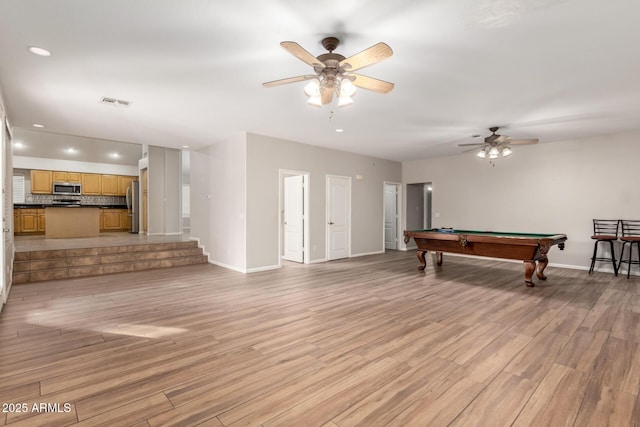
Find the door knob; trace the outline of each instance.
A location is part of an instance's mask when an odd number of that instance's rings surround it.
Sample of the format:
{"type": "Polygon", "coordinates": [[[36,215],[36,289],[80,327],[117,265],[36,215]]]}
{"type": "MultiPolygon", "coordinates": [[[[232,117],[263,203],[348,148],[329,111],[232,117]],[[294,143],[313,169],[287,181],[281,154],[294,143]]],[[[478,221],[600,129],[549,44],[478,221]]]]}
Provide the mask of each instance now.
{"type": "Polygon", "coordinates": [[[334,225],[334,222],[329,222],[329,225],[334,225]]]}

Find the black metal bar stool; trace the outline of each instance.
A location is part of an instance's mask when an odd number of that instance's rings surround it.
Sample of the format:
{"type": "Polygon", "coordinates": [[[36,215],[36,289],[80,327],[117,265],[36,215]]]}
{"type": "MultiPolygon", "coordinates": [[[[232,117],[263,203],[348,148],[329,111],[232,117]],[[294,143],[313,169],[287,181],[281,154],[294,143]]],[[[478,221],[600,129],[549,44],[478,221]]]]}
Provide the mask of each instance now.
{"type": "Polygon", "coordinates": [[[614,269],[615,276],[618,276],[618,264],[616,263],[615,254],[614,243],[618,238],[618,232],[620,220],[611,220],[593,219],[593,234],[590,238],[595,240],[594,246],[594,250],[589,271],[589,275],[593,272],[596,261],[611,261],[614,269]],[[598,245],[602,242],[608,242],[610,246],[610,257],[597,257],[598,245]]]}
{"type": "Polygon", "coordinates": [[[623,262],[628,264],[627,278],[631,277],[630,276],[631,264],[640,264],[640,220],[621,220],[622,232],[620,239],[622,242],[622,249],[619,262],[618,271],[623,262]],[[633,246],[635,244],[637,245],[638,261],[632,260],[633,246]],[[629,244],[629,255],[628,260],[623,260],[624,251],[627,244],[629,244]]]}

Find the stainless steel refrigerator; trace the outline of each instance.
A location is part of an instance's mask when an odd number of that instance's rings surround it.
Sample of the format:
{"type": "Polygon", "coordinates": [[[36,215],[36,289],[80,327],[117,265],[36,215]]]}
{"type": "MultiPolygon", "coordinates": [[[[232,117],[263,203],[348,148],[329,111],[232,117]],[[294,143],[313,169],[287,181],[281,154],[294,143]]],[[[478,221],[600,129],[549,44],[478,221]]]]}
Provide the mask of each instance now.
{"type": "Polygon", "coordinates": [[[140,197],[139,190],[139,181],[132,181],[131,185],[127,188],[126,195],[126,199],[128,214],[131,218],[131,228],[130,233],[139,233],[139,211],[140,207],[139,198],[140,197]]]}

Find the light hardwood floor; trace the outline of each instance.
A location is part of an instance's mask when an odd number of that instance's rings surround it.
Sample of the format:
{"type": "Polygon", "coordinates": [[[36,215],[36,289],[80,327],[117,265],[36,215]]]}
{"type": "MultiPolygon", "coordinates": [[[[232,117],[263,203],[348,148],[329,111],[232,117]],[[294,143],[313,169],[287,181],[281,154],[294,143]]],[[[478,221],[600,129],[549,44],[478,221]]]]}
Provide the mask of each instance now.
{"type": "Polygon", "coordinates": [[[208,265],[14,286],[0,321],[0,403],[26,403],[27,413],[5,406],[0,422],[18,426],[52,425],[129,426],[352,426],[635,426],[640,420],[640,279],[548,267],[549,280],[530,289],[523,285],[523,265],[488,259],[472,259],[445,255],[444,266],[435,268],[429,258],[426,274],[418,271],[414,253],[393,252],[385,254],[312,265],[288,264],[282,269],[246,275],[208,265]],[[33,404],[59,404],[59,411],[33,411],[33,404]]]}

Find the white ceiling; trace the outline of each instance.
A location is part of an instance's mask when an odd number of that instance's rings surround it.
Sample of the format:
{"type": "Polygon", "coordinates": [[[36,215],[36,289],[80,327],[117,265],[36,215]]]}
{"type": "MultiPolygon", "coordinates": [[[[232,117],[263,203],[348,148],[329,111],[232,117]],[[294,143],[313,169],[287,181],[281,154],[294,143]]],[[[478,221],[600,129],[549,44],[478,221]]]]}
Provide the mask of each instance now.
{"type": "Polygon", "coordinates": [[[638,53],[640,5],[638,0],[365,0],[308,2],[289,0],[241,0],[225,2],[206,0],[3,0],[0,4],[0,85],[13,128],[30,129],[35,122],[46,126],[41,131],[108,140],[195,149],[224,140],[234,133],[246,131],[398,161],[459,153],[458,143],[473,142],[472,134],[488,135],[488,126],[506,126],[503,132],[517,139],[539,137],[542,143],[640,128],[640,57],[638,53]],[[396,83],[394,91],[383,95],[359,89],[352,106],[343,109],[327,106],[320,109],[307,106],[302,82],[274,88],[262,88],[262,82],[310,73],[313,69],[278,46],[284,40],[296,41],[315,56],[325,52],[319,41],[326,35],[337,35],[342,41],[336,52],[349,56],[383,40],[395,51],[391,58],[360,71],[365,75],[396,83]],[[132,101],[130,108],[115,108],[98,102],[104,96],[132,101]],[[29,54],[28,46],[44,47],[54,54],[49,58],[29,54]]]}

